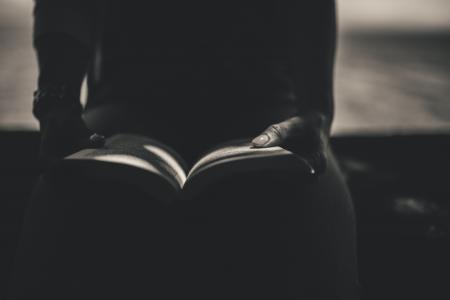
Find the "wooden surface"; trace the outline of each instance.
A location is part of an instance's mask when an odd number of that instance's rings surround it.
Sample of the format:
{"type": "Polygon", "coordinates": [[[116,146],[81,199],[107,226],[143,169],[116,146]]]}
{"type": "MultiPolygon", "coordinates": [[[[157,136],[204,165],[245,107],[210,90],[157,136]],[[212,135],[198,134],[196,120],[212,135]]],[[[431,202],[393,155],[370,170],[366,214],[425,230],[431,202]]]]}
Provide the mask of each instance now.
{"type": "MultiPolygon", "coordinates": [[[[336,104],[337,108],[334,134],[383,132],[388,133],[403,131],[434,131],[439,130],[450,131],[450,31],[438,7],[439,3],[444,9],[448,7],[448,1],[432,0],[424,8],[424,18],[400,18],[402,23],[395,27],[395,17],[390,14],[384,23],[380,13],[389,11],[389,3],[385,1],[367,0],[362,1],[342,0],[340,4],[341,31],[336,73],[336,104]],[[416,25],[408,23],[416,19],[420,21],[416,25]],[[436,18],[430,18],[429,14],[435,14],[436,18]],[[396,27],[399,34],[392,33],[396,27]]],[[[37,124],[31,116],[31,97],[36,81],[36,65],[31,43],[31,13],[32,1],[24,0],[0,0],[0,130],[19,129],[37,129],[37,124]]],[[[420,12],[424,1],[408,0],[409,6],[405,13],[420,12]]],[[[402,6],[395,5],[397,11],[402,6]]]]}

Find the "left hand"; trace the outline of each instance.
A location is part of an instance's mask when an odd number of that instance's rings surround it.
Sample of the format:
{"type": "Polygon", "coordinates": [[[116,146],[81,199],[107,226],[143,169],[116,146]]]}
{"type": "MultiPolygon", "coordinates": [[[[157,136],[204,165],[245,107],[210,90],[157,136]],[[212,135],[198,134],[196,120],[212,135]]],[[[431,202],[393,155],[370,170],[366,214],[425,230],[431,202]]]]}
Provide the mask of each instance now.
{"type": "Polygon", "coordinates": [[[41,139],[39,153],[39,161],[45,167],[49,166],[66,156],[85,148],[102,148],[105,142],[105,137],[95,133],[88,129],[82,118],[82,107],[79,101],[78,93],[65,84],[53,84],[41,88],[34,93],[33,104],[33,114],[38,119],[40,126],[41,139]]]}
{"type": "Polygon", "coordinates": [[[311,174],[319,175],[325,173],[327,166],[327,149],[329,141],[329,133],[330,123],[324,115],[317,113],[308,114],[295,116],[276,124],[271,125],[258,136],[252,140],[253,146],[257,148],[264,148],[276,146],[281,146],[286,149],[303,158],[310,168],[311,174]]]}

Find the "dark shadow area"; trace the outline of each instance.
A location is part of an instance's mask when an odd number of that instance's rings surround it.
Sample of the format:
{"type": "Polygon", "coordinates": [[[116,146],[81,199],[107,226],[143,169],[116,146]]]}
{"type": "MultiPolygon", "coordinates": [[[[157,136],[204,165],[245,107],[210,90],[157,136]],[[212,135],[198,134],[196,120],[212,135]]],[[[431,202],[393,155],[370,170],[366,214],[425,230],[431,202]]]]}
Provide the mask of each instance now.
{"type": "Polygon", "coordinates": [[[450,229],[449,206],[450,190],[448,182],[450,135],[404,135],[406,136],[350,137],[335,138],[333,142],[353,195],[357,213],[359,240],[359,259],[361,280],[365,289],[366,299],[448,299],[450,295],[447,286],[450,269],[450,259],[448,255],[450,248],[450,229]]]}
{"type": "MultiPolygon", "coordinates": [[[[450,134],[436,135],[360,136],[334,137],[332,142],[340,163],[345,173],[353,195],[357,213],[359,240],[359,258],[361,281],[365,291],[365,299],[450,299],[450,293],[447,288],[450,269],[450,221],[449,210],[450,186],[448,182],[448,173],[450,169],[450,134]]],[[[37,132],[0,132],[0,162],[2,167],[0,203],[0,244],[0,297],[5,294],[13,256],[17,242],[23,216],[23,211],[33,184],[39,172],[36,157],[39,138],[37,132]]]]}

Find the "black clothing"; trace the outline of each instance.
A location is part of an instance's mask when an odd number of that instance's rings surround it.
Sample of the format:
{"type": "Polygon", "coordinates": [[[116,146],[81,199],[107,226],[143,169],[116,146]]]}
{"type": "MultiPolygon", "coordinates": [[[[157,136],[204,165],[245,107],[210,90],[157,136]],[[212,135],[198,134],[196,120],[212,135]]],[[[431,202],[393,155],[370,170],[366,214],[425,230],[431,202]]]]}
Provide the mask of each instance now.
{"type": "MultiPolygon", "coordinates": [[[[206,299],[284,298],[293,299],[355,299],[357,279],[354,215],[350,196],[330,149],[327,148],[330,164],[325,173],[312,181],[267,177],[249,172],[211,190],[202,203],[185,203],[193,210],[204,211],[203,216],[213,225],[172,223],[152,199],[143,198],[120,184],[108,182],[82,189],[84,177],[77,176],[66,186],[44,175],[37,184],[25,222],[14,271],[10,299],[46,298],[51,299],[157,297],[160,293],[171,299],[170,293],[202,296],[206,299]],[[104,194],[107,188],[114,201],[104,194]],[[60,234],[61,223],[66,231],[60,234]]],[[[62,48],[66,51],[43,64],[61,64],[62,68],[45,66],[40,75],[43,80],[57,78],[59,73],[80,78],[79,67],[89,64],[88,77],[88,110],[84,116],[89,128],[99,133],[133,132],[147,135],[171,146],[192,164],[205,149],[230,139],[254,137],[269,125],[306,110],[318,110],[331,118],[333,111],[332,78],[335,36],[334,0],[252,2],[248,0],[223,2],[203,1],[39,0],[35,0],[35,45],[40,57],[47,57],[59,47],[62,36],[70,37],[77,46],[62,48]],[[75,57],[80,66],[65,62],[67,57],[75,57]]]]}
{"type": "MultiPolygon", "coordinates": [[[[168,209],[133,186],[100,178],[93,182],[68,170],[57,174],[45,173],[38,182],[29,204],[17,253],[9,300],[46,299],[50,300],[107,299],[284,299],[310,299],[357,300],[356,251],[353,208],[350,195],[332,153],[328,150],[329,166],[324,174],[315,180],[293,177],[291,173],[281,173],[269,168],[264,172],[249,170],[224,179],[206,189],[200,197],[191,200],[175,201],[168,209]]],[[[175,134],[169,131],[165,133],[166,138],[175,142],[182,138],[175,148],[184,158],[198,156],[196,145],[204,145],[200,132],[175,134]],[[177,147],[190,139],[183,147],[177,147]]],[[[159,162],[154,160],[155,168],[160,169],[159,162]]]]}
{"type": "Polygon", "coordinates": [[[52,86],[59,85],[69,86],[74,93],[76,101],[79,102],[79,92],[81,88],[82,81],[87,71],[89,59],[89,52],[81,43],[69,36],[64,34],[46,35],[37,40],[35,44],[39,51],[37,51],[37,59],[39,66],[39,74],[38,85],[39,89],[45,89],[52,86]],[[57,42],[57,47],[54,46],[57,42]]]}
{"type": "Polygon", "coordinates": [[[311,106],[310,98],[316,98],[313,103],[324,101],[332,103],[332,70],[334,47],[333,33],[334,11],[333,1],[326,0],[303,3],[296,1],[266,4],[248,1],[219,3],[208,1],[156,1],[82,0],[36,0],[35,15],[35,40],[52,33],[66,33],[87,47],[93,56],[89,73],[89,92],[88,107],[111,102],[150,104],[149,110],[156,114],[170,112],[176,106],[180,111],[192,113],[199,110],[232,115],[236,110],[250,112],[256,107],[290,107],[294,110],[300,107],[311,106]]]}

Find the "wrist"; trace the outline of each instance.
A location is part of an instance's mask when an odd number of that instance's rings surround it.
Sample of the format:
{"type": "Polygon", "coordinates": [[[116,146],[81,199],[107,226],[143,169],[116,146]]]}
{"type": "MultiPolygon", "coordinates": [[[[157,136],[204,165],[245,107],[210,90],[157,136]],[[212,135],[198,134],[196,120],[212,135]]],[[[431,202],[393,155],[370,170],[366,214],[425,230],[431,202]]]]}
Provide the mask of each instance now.
{"type": "Polygon", "coordinates": [[[66,84],[50,84],[43,86],[34,92],[33,99],[33,115],[41,122],[50,117],[61,115],[59,114],[81,115],[82,111],[82,107],[79,98],[79,92],[72,88],[66,84]]]}

